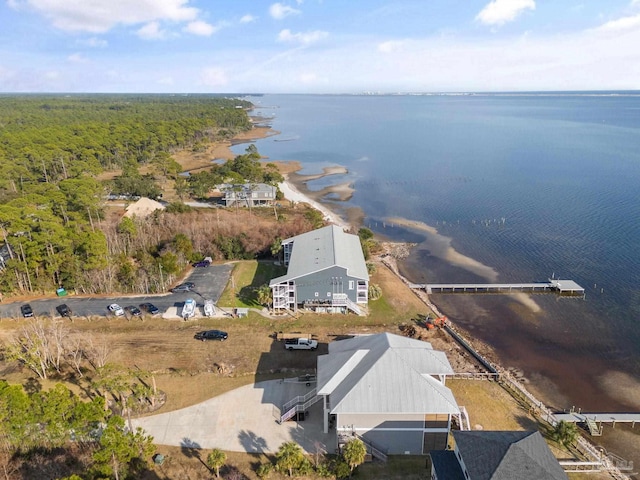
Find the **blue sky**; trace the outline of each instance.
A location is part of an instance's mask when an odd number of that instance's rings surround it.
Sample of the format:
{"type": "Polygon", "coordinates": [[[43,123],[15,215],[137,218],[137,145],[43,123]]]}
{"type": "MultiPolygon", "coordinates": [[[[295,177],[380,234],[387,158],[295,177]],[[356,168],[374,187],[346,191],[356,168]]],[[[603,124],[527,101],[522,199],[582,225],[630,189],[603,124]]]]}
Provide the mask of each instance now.
{"type": "Polygon", "coordinates": [[[571,90],[640,89],[640,0],[283,0],[279,2],[247,0],[0,0],[0,92],[90,92],[317,93],[571,90]]]}

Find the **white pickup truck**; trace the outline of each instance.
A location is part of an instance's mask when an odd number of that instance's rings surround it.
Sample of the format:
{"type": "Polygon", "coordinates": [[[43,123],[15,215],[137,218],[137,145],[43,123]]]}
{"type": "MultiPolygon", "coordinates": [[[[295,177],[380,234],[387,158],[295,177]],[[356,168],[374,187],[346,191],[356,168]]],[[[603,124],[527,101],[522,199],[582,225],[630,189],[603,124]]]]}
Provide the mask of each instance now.
{"type": "Polygon", "coordinates": [[[317,349],[318,341],[306,338],[294,338],[290,339],[285,339],[285,349],[290,350],[298,349],[305,350],[313,350],[317,349]]]}

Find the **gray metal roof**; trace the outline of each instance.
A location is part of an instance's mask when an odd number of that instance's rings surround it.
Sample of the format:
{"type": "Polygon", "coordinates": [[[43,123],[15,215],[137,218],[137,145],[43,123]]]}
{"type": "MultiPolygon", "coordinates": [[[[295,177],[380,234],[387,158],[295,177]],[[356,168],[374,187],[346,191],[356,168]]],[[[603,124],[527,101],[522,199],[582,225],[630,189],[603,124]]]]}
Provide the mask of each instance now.
{"type": "Polygon", "coordinates": [[[294,279],[335,266],[346,268],[348,276],[368,281],[369,277],[359,237],[355,235],[346,233],[341,227],[331,225],[284,240],[283,244],[293,242],[293,246],[286,275],[271,280],[270,286],[294,279]]]}
{"type": "Polygon", "coordinates": [[[471,480],[550,480],[568,480],[567,476],[538,431],[453,431],[456,446],[461,455],[471,480]]]}
{"type": "Polygon", "coordinates": [[[430,344],[388,333],[358,337],[329,343],[329,354],[318,357],[318,395],[330,395],[331,413],[432,413],[455,414],[459,413],[459,409],[451,391],[431,375],[452,374],[453,370],[444,353],[433,350],[430,344]]]}

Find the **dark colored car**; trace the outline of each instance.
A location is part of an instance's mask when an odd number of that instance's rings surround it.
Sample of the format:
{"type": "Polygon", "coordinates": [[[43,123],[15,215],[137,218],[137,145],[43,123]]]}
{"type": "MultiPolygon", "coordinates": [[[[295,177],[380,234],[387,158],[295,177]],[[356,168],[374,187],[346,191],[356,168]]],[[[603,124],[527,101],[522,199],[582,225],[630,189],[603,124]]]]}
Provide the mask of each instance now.
{"type": "Polygon", "coordinates": [[[192,290],[195,286],[195,284],[191,282],[185,282],[171,289],[170,291],[175,293],[182,292],[188,292],[192,290]]]}
{"type": "Polygon", "coordinates": [[[199,261],[192,264],[193,267],[208,267],[210,264],[211,263],[207,260],[201,260],[203,261],[199,261]]]}
{"type": "Polygon", "coordinates": [[[159,309],[157,307],[150,303],[144,303],[139,305],[140,309],[152,315],[159,313],[159,309]]]}
{"type": "Polygon", "coordinates": [[[134,306],[127,306],[123,309],[132,316],[141,316],[142,312],[141,311],[138,307],[134,306]]]}
{"type": "Polygon", "coordinates": [[[218,340],[222,341],[227,340],[228,336],[227,332],[222,331],[218,330],[209,330],[205,331],[197,332],[194,336],[195,339],[204,341],[207,340],[218,340]]]}
{"type": "Polygon", "coordinates": [[[29,304],[25,304],[20,307],[20,309],[22,314],[24,318],[34,317],[33,316],[33,312],[32,308],[29,304]]]}
{"type": "Polygon", "coordinates": [[[71,310],[67,304],[61,304],[56,307],[57,312],[63,317],[70,317],[72,313],[72,311],[71,310]]]}

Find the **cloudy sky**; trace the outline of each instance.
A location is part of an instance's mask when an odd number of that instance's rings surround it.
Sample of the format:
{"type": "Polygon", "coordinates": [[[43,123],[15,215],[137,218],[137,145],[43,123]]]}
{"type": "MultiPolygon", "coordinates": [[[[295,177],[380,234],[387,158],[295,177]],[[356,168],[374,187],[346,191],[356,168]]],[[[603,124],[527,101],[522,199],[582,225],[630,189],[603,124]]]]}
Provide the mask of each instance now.
{"type": "Polygon", "coordinates": [[[640,89],[640,0],[283,0],[279,2],[256,0],[0,0],[0,92],[105,92],[318,93],[563,90],[640,89]]]}

